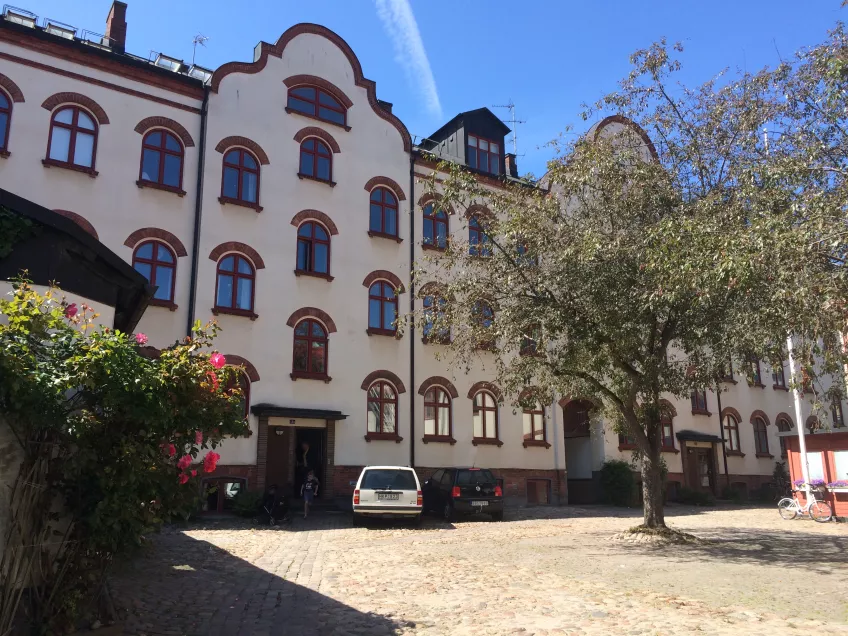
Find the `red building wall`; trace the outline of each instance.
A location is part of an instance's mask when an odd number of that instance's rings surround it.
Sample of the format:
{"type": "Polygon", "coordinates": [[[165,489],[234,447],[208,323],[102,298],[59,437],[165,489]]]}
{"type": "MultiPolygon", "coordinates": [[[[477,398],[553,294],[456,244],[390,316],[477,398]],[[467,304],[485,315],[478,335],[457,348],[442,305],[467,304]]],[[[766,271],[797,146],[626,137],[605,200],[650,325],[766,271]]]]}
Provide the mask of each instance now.
{"type": "MultiPolygon", "coordinates": [[[[836,475],[834,453],[836,451],[848,451],[848,432],[809,435],[805,437],[807,452],[822,452],[823,465],[825,474],[824,478],[826,482],[831,482],[846,478],[836,475]]],[[[787,437],[788,464],[791,481],[803,479],[802,473],[799,446],[799,441],[797,437],[787,437]]],[[[825,492],[821,495],[830,505],[835,515],[841,518],[848,518],[848,492],[835,493],[831,492],[825,492]]]]}

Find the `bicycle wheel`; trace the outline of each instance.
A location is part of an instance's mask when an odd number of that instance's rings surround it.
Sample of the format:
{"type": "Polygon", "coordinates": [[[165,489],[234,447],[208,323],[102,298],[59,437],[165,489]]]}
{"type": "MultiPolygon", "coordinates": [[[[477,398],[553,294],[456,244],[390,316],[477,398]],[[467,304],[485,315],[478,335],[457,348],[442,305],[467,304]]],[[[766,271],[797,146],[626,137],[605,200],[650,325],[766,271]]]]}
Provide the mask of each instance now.
{"type": "Polygon", "coordinates": [[[811,504],[809,511],[811,518],[818,522],[824,523],[830,521],[832,518],[832,511],[830,507],[827,503],[821,501],[817,501],[811,504]]]}
{"type": "Polygon", "coordinates": [[[797,509],[795,500],[791,498],[783,498],[778,504],[779,515],[785,520],[789,520],[794,519],[797,515],[797,509]]]}

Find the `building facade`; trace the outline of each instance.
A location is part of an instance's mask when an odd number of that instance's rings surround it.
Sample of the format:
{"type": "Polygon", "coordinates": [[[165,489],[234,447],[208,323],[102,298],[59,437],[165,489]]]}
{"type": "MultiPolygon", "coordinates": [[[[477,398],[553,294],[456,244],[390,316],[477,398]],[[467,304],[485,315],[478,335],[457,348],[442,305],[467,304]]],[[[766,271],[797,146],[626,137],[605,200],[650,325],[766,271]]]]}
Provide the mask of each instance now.
{"type": "MultiPolygon", "coordinates": [[[[541,503],[594,500],[598,469],[605,459],[629,456],[628,445],[589,415],[591,404],[565,398],[525,413],[513,405],[517,396],[504,396],[482,367],[460,372],[433,356],[440,347],[412,329],[397,331],[393,318],[412,309],[410,266],[452,232],[475,232],[469,221],[435,211],[418,181],[434,168],[421,151],[438,151],[469,168],[493,188],[518,177],[514,156],[503,152],[507,128],[485,108],[461,113],[417,147],[343,38],[322,26],[302,23],[288,28],[274,44],[259,43],[250,62],[231,62],[211,71],[161,54],[143,58],[126,52],[127,4],[112,3],[103,37],[7,7],[0,26],[0,186],[69,217],[145,275],[158,291],[138,327],[157,348],[188,336],[193,321],[216,319],[221,328],[217,348],[242,369],[251,437],[224,441],[217,472],[212,476],[227,494],[279,484],[295,492],[306,465],[317,471],[325,497],[347,497],[362,466],[373,464],[414,465],[423,478],[444,465],[490,466],[514,500],[541,503]]],[[[777,427],[792,424],[791,396],[778,384],[740,382],[722,396],[722,414],[731,416],[728,469],[733,481],[755,488],[769,479],[780,450],[777,427]]],[[[709,393],[705,402],[675,403],[667,458],[672,481],[716,491],[723,470],[718,412],[709,393]]],[[[229,498],[216,496],[210,505],[225,510],[229,498]]]]}

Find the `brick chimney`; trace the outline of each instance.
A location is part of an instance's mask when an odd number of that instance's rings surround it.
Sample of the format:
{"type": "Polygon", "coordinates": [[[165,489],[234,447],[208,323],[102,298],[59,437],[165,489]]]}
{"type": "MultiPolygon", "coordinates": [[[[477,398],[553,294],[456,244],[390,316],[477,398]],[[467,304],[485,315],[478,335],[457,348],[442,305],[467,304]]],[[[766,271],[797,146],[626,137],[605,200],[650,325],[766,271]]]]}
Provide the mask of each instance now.
{"type": "Polygon", "coordinates": [[[505,170],[508,175],[515,178],[519,178],[516,159],[516,155],[513,153],[505,153],[505,170]]]}
{"type": "Polygon", "coordinates": [[[124,53],[126,44],[127,26],[126,17],[127,3],[115,0],[112,5],[106,20],[106,29],[105,36],[110,39],[110,45],[113,51],[120,53],[124,53]]]}

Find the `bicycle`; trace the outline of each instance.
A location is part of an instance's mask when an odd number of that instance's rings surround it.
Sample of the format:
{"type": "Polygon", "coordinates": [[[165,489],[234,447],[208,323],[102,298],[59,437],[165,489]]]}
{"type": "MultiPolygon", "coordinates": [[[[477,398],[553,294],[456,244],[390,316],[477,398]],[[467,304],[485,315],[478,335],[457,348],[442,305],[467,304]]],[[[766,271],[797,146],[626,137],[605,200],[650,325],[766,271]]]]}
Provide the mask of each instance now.
{"type": "Polygon", "coordinates": [[[818,522],[823,523],[830,521],[833,515],[831,507],[825,502],[817,500],[814,494],[811,491],[807,496],[807,502],[802,506],[795,495],[792,497],[785,497],[777,504],[780,516],[785,520],[789,520],[793,519],[800,514],[802,516],[807,514],[814,520],[818,522]]]}

